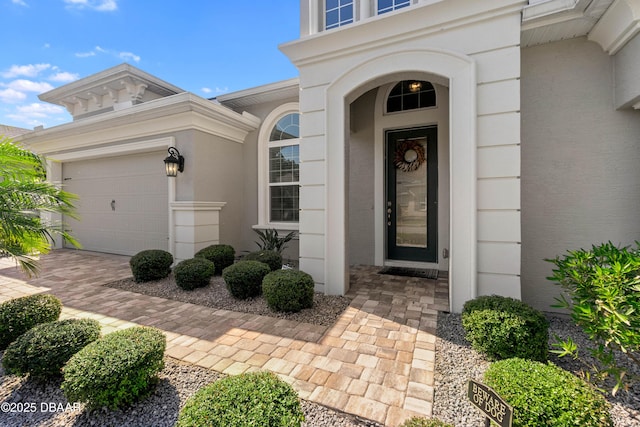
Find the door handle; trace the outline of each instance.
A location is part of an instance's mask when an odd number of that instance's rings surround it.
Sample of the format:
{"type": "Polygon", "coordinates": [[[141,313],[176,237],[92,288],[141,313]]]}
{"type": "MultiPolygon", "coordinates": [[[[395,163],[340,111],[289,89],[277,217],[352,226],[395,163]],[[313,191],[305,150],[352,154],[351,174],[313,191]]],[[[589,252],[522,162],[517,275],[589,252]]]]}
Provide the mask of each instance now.
{"type": "Polygon", "coordinates": [[[110,204],[111,206],[112,211],[116,211],[115,210],[116,201],[114,200],[112,200],[110,204]]]}
{"type": "Polygon", "coordinates": [[[392,225],[391,217],[393,212],[392,207],[392,203],[393,202],[389,201],[387,203],[387,225],[390,226],[392,225]]]}

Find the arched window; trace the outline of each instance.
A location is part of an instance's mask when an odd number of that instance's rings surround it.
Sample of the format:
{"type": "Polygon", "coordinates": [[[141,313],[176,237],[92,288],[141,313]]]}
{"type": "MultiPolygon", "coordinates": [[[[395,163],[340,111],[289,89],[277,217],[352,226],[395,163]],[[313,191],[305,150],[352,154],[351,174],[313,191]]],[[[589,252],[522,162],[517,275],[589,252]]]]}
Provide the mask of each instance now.
{"type": "Polygon", "coordinates": [[[436,93],[432,84],[428,81],[410,80],[405,80],[395,85],[389,94],[386,105],[386,109],[387,113],[432,107],[436,106],[436,93]]]}
{"type": "Polygon", "coordinates": [[[296,227],[299,220],[299,144],[300,131],[298,107],[298,103],[290,103],[278,107],[265,118],[259,137],[259,225],[277,226],[282,223],[285,229],[296,227]]]}

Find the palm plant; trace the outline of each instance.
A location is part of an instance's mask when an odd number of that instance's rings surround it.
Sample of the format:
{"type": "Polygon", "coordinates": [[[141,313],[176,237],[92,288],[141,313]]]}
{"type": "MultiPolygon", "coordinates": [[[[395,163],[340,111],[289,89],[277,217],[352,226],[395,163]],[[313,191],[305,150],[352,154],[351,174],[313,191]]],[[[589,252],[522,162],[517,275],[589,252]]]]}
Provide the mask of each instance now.
{"type": "Polygon", "coordinates": [[[45,160],[41,157],[16,145],[8,138],[0,136],[0,257],[13,257],[28,276],[37,275],[40,267],[35,256],[49,252],[54,234],[61,236],[74,246],[79,247],[78,241],[64,231],[61,225],[48,222],[39,214],[47,212],[61,214],[75,218],[73,202],[77,197],[46,181],[45,160]]]}
{"type": "Polygon", "coordinates": [[[270,250],[275,251],[281,254],[287,246],[286,244],[293,239],[297,235],[296,231],[292,231],[284,236],[280,237],[276,229],[267,229],[263,230],[255,229],[254,230],[258,235],[260,239],[260,242],[255,242],[261,250],[270,250]]]}

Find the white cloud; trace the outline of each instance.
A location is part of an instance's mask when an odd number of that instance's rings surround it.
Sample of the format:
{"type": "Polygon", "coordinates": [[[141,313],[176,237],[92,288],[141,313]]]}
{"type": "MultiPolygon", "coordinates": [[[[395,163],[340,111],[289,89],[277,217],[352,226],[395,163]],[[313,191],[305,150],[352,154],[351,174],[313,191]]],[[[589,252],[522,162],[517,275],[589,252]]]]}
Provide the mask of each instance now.
{"type": "Polygon", "coordinates": [[[43,125],[47,122],[54,121],[59,122],[63,114],[67,114],[64,108],[55,105],[40,103],[33,103],[31,104],[17,107],[14,113],[5,115],[9,118],[14,121],[23,123],[29,126],[34,126],[43,125]]]}
{"type": "Polygon", "coordinates": [[[42,63],[42,64],[16,65],[12,65],[8,71],[1,73],[2,77],[7,78],[13,78],[18,76],[35,77],[41,72],[50,68],[51,68],[51,65],[42,63]]]}
{"type": "Polygon", "coordinates": [[[221,88],[216,86],[215,91],[217,94],[221,94],[229,92],[229,91],[228,87],[221,88]]]}
{"type": "Polygon", "coordinates": [[[113,11],[118,9],[117,5],[116,0],[103,0],[97,5],[96,5],[95,9],[99,11],[113,11]]]}
{"type": "Polygon", "coordinates": [[[50,104],[40,103],[32,103],[27,105],[19,106],[16,109],[20,116],[26,118],[47,118],[52,115],[64,113],[66,110],[59,106],[50,104]]]}
{"type": "Polygon", "coordinates": [[[31,92],[40,93],[48,91],[54,88],[51,84],[44,82],[36,82],[29,80],[23,79],[19,79],[11,82],[5,85],[2,85],[11,89],[22,92],[31,92]]]}
{"type": "MultiPolygon", "coordinates": [[[[99,54],[103,54],[110,55],[126,62],[130,62],[131,61],[136,62],[140,62],[141,58],[140,56],[133,53],[124,51],[120,52],[109,49],[106,49],[100,46],[96,46],[93,51],[85,52],[79,52],[74,55],[80,58],[85,58],[95,56],[99,54]]],[[[80,1],[76,0],[74,1],[80,1]]]]}
{"type": "Polygon", "coordinates": [[[141,58],[139,58],[141,57],[130,52],[120,52],[117,56],[125,61],[132,60],[135,62],[139,62],[141,58]]]}
{"type": "Polygon", "coordinates": [[[114,11],[118,9],[117,0],[63,0],[68,6],[69,8],[84,9],[89,9],[102,12],[107,12],[114,11]]]}
{"type": "Polygon", "coordinates": [[[79,79],[79,75],[75,73],[63,72],[59,72],[49,77],[48,80],[56,82],[68,83],[79,79]]]}
{"type": "Polygon", "coordinates": [[[81,52],[75,53],[75,56],[79,58],[83,58],[95,56],[97,54],[93,51],[89,51],[91,52],[81,52]]]}
{"type": "Polygon", "coordinates": [[[212,89],[207,87],[204,87],[200,90],[204,93],[208,94],[212,92],[212,89]]]}
{"type": "Polygon", "coordinates": [[[12,0],[12,3],[17,5],[27,7],[28,5],[25,1],[21,0],[12,0]]]}
{"type": "Polygon", "coordinates": [[[26,99],[26,94],[11,88],[7,88],[9,89],[0,90],[0,101],[7,103],[16,103],[22,101],[26,99]]]}

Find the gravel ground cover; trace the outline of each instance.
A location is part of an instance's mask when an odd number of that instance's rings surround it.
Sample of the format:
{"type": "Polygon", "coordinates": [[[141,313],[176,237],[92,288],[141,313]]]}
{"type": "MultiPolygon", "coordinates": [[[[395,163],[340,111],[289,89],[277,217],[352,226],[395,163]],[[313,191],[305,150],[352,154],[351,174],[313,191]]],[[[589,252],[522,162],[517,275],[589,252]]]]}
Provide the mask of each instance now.
{"type": "MultiPolygon", "coordinates": [[[[60,389],[60,381],[40,383],[22,377],[5,375],[4,371],[0,366],[0,426],[5,427],[57,427],[68,426],[79,427],[83,426],[98,427],[116,426],[129,427],[170,427],[175,424],[179,411],[184,405],[187,399],[200,388],[222,377],[219,373],[166,357],[164,370],[159,374],[159,382],[150,396],[126,409],[113,411],[104,409],[89,411],[81,404],[69,404],[60,389]]],[[[303,400],[302,405],[306,420],[303,426],[308,427],[380,427],[379,424],[334,411],[328,408],[303,400]]]]}
{"type": "Polygon", "coordinates": [[[314,307],[310,309],[304,309],[297,313],[284,313],[272,311],[267,305],[263,297],[250,298],[246,300],[238,300],[231,296],[221,276],[214,276],[211,280],[209,286],[187,291],[182,289],[176,285],[174,277],[171,273],[167,278],[157,281],[142,283],[137,283],[131,278],[116,281],[105,284],[104,286],[190,303],[219,309],[256,314],[325,326],[333,325],[337,319],[348,306],[350,302],[349,298],[342,296],[332,296],[321,293],[314,293],[314,307]]]}
{"type": "MultiPolygon", "coordinates": [[[[435,390],[433,416],[460,427],[479,427],[484,425],[484,419],[478,410],[470,404],[466,396],[467,380],[471,378],[482,382],[483,375],[490,363],[470,347],[470,345],[464,338],[465,333],[461,323],[460,314],[439,313],[438,319],[436,349],[435,390]]],[[[640,384],[637,384],[627,392],[619,391],[615,397],[609,395],[607,399],[612,405],[611,412],[615,427],[640,427],[640,384]]],[[[589,342],[580,329],[571,323],[568,317],[548,314],[547,316],[550,321],[550,344],[556,341],[552,338],[556,335],[562,338],[570,336],[582,347],[589,342]]],[[[552,362],[566,370],[576,373],[580,372],[582,365],[570,358],[557,358],[553,354],[549,356],[552,362]]]]}

